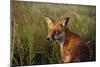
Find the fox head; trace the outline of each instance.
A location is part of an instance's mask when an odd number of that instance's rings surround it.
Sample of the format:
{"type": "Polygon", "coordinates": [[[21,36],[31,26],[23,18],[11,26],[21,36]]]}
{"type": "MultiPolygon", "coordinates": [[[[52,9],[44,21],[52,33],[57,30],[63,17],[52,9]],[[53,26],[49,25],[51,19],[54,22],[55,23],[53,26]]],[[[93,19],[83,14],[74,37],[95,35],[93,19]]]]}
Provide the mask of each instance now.
{"type": "Polygon", "coordinates": [[[63,40],[65,36],[65,29],[69,20],[69,17],[64,18],[64,20],[60,21],[56,21],[53,19],[47,16],[44,16],[48,25],[48,32],[47,39],[50,43],[51,42],[55,40],[63,40]]]}

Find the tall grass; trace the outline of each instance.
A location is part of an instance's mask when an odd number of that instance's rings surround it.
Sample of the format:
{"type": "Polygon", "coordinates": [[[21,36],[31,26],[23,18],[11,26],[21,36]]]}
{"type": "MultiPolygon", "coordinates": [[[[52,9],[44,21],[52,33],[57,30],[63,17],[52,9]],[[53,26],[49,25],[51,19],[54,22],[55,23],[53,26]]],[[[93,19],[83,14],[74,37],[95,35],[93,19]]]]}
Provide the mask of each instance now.
{"type": "Polygon", "coordinates": [[[18,2],[13,1],[12,4],[12,13],[11,11],[12,17],[12,37],[11,46],[13,53],[11,63],[15,65],[24,65],[41,64],[46,64],[61,63],[60,53],[59,49],[60,49],[58,44],[55,42],[50,45],[47,41],[46,39],[47,33],[47,24],[44,18],[43,19],[43,15],[47,15],[55,19],[60,20],[64,18],[65,17],[69,16],[70,18],[70,20],[68,24],[69,29],[74,32],[77,32],[84,40],[89,41],[94,45],[90,46],[93,48],[91,50],[93,51],[92,56],[92,60],[95,60],[95,34],[96,16],[96,7],[94,6],[82,6],[72,5],[54,4],[37,3],[27,2],[18,2]]]}

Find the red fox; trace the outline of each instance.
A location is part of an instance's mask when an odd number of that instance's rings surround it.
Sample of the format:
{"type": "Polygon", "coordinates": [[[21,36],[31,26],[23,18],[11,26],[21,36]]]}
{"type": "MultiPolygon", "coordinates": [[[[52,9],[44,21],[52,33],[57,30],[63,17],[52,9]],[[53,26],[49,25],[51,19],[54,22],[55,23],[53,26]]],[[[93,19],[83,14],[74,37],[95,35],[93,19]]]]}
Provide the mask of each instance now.
{"type": "Polygon", "coordinates": [[[90,51],[88,46],[86,42],[82,40],[82,39],[79,35],[75,33],[70,31],[67,26],[68,20],[69,22],[70,17],[66,17],[64,20],[60,21],[56,21],[53,19],[47,16],[44,16],[44,18],[45,18],[48,25],[48,34],[47,39],[50,43],[51,42],[55,40],[57,40],[61,43],[60,44],[61,58],[63,63],[70,62],[77,62],[81,61],[84,62],[85,61],[89,61],[90,57],[90,51]]]}

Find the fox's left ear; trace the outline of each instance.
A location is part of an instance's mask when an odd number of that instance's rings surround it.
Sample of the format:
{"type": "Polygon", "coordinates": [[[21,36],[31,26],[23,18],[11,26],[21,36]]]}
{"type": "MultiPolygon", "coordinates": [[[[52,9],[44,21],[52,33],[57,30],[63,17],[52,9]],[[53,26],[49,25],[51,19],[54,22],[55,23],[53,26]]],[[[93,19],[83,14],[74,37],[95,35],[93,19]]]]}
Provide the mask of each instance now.
{"type": "Polygon", "coordinates": [[[62,25],[65,26],[66,26],[70,18],[68,17],[66,17],[66,19],[65,17],[62,25]]]}
{"type": "Polygon", "coordinates": [[[50,24],[50,23],[54,23],[54,20],[51,18],[45,15],[44,14],[44,18],[45,18],[47,23],[50,24]]]}

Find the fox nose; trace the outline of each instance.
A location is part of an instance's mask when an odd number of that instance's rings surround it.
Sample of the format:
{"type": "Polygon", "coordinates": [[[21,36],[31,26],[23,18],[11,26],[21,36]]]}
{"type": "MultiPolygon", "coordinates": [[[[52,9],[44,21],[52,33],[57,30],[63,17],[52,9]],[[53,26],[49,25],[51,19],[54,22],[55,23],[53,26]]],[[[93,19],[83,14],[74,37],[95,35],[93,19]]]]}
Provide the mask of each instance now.
{"type": "Polygon", "coordinates": [[[50,41],[50,38],[47,38],[48,41],[50,41]]]}

